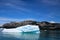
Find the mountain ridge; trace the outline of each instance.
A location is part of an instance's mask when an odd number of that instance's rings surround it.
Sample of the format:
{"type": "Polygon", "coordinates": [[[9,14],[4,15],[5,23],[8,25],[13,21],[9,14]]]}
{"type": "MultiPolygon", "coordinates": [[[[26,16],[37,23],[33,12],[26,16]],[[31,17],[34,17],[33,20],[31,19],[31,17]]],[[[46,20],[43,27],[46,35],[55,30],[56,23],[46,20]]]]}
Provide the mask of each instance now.
{"type": "Polygon", "coordinates": [[[0,28],[6,28],[7,29],[14,28],[26,25],[38,25],[40,30],[60,30],[60,23],[52,23],[45,21],[39,22],[31,20],[25,20],[27,21],[16,22],[12,22],[3,24],[0,28]]]}

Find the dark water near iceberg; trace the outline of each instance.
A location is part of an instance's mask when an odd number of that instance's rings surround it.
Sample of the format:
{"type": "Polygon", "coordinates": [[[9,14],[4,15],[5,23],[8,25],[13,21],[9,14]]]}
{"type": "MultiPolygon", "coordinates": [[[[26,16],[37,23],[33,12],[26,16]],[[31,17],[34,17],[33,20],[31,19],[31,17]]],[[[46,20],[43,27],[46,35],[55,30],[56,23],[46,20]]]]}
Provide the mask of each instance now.
{"type": "Polygon", "coordinates": [[[47,32],[36,33],[38,34],[34,33],[25,33],[13,32],[0,32],[0,40],[60,40],[60,31],[45,31],[47,32]]]}

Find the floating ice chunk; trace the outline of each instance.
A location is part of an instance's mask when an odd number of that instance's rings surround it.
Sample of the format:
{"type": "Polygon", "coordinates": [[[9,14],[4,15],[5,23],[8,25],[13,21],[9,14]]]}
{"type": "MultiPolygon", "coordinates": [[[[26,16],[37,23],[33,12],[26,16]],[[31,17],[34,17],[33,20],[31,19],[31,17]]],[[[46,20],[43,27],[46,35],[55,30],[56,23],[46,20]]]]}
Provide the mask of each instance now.
{"type": "Polygon", "coordinates": [[[11,29],[5,29],[1,32],[38,32],[36,33],[40,32],[38,26],[36,25],[27,25],[23,26],[11,29]]]}
{"type": "Polygon", "coordinates": [[[15,28],[13,29],[5,29],[1,32],[22,32],[20,31],[15,28]]]}
{"type": "Polygon", "coordinates": [[[24,32],[30,32],[39,31],[39,30],[38,26],[34,25],[27,25],[25,26],[24,26],[16,28],[16,29],[21,31],[24,32]]]}

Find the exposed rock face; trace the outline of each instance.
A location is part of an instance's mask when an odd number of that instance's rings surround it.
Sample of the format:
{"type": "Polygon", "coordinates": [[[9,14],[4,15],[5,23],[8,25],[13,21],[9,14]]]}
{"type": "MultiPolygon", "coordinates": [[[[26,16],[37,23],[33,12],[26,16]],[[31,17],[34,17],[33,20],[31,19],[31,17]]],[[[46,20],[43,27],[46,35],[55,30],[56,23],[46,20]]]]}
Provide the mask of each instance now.
{"type": "Polygon", "coordinates": [[[6,28],[15,28],[20,26],[29,25],[36,25],[37,22],[36,21],[28,20],[27,21],[17,22],[13,22],[4,24],[3,27],[6,28]]]}
{"type": "Polygon", "coordinates": [[[40,22],[29,20],[25,21],[19,22],[13,22],[4,24],[2,27],[5,28],[15,28],[20,26],[29,25],[38,25],[39,27],[39,29],[44,30],[51,30],[60,29],[60,23],[50,23],[45,21],[41,22],[40,22]]]}

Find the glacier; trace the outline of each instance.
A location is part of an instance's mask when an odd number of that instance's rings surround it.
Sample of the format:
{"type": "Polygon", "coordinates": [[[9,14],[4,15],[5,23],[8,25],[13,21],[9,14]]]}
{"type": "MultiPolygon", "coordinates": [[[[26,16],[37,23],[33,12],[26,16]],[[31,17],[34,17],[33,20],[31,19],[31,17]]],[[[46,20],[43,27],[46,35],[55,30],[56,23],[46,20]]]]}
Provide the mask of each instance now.
{"type": "Polygon", "coordinates": [[[24,25],[26,26],[22,26],[15,28],[9,29],[5,29],[5,28],[1,31],[3,32],[31,32],[36,33],[40,33],[39,28],[37,25],[24,25]]]}

